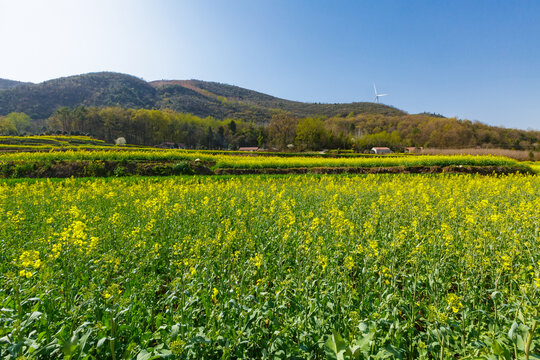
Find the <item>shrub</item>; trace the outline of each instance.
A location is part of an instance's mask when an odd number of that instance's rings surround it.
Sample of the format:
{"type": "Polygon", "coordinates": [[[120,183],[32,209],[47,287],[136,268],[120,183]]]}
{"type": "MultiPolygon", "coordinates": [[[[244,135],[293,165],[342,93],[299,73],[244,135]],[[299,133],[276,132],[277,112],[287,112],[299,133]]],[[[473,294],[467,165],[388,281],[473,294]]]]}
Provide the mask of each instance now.
{"type": "Polygon", "coordinates": [[[126,172],[126,168],[124,166],[118,165],[113,171],[114,176],[119,177],[127,175],[126,172]]]}
{"type": "Polygon", "coordinates": [[[172,170],[173,174],[178,175],[192,175],[195,173],[191,166],[188,162],[182,161],[184,162],[179,162],[173,165],[172,170]]]}

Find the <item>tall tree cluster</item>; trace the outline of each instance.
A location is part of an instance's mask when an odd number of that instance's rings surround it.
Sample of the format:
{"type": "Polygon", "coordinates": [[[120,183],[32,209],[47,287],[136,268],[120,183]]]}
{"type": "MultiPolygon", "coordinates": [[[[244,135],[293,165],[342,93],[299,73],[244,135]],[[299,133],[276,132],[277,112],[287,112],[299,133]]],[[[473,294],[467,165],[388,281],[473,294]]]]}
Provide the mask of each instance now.
{"type": "Polygon", "coordinates": [[[501,148],[523,150],[540,150],[540,131],[529,130],[509,129],[501,127],[490,126],[482,123],[443,117],[429,114],[386,116],[374,114],[361,114],[361,115],[342,117],[333,117],[325,120],[326,128],[336,131],[342,131],[355,137],[354,145],[359,150],[377,146],[401,147],[406,146],[419,146],[435,148],[459,148],[476,147],[501,148]]]}
{"type": "MultiPolygon", "coordinates": [[[[410,146],[438,148],[452,148],[481,147],[526,150],[540,150],[540,131],[511,129],[490,126],[477,122],[444,117],[432,114],[401,115],[366,114],[329,117],[311,117],[299,118],[285,112],[274,113],[266,126],[235,119],[218,120],[212,117],[202,118],[194,115],[167,110],[132,109],[117,107],[78,107],[74,108],[60,107],[46,121],[44,131],[71,134],[87,134],[111,143],[122,136],[130,144],[153,146],[165,143],[181,144],[187,148],[204,149],[236,149],[243,146],[257,146],[277,150],[288,150],[354,149],[360,152],[367,151],[375,146],[387,146],[395,150],[410,146]]],[[[12,113],[0,119],[0,135],[20,135],[36,131],[37,126],[25,113],[12,113]]]]}
{"type": "Polygon", "coordinates": [[[7,136],[20,135],[24,135],[30,130],[31,126],[31,118],[24,113],[13,112],[4,117],[0,116],[0,135],[7,136]]]}
{"type": "Polygon", "coordinates": [[[126,109],[118,107],[91,108],[78,107],[71,110],[67,108],[59,108],[46,122],[48,130],[70,133],[84,133],[106,141],[111,142],[120,137],[125,137],[126,143],[151,146],[170,142],[183,145],[188,148],[209,149],[225,149],[256,145],[263,129],[242,121],[229,119],[225,120],[217,120],[211,117],[201,118],[193,115],[164,110],[126,109]]]}

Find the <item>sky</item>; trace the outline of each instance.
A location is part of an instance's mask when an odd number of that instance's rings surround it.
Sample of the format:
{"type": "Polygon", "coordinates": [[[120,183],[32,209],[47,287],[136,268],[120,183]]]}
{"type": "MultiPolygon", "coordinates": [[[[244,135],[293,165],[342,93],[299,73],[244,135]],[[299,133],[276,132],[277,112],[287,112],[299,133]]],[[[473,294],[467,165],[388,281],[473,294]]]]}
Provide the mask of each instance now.
{"type": "Polygon", "coordinates": [[[0,78],[33,82],[39,82],[59,77],[99,71],[112,71],[130,74],[147,80],[170,79],[197,79],[232,84],[290,100],[330,103],[374,100],[374,82],[380,93],[389,93],[380,101],[411,113],[432,112],[499,126],[540,130],[540,12],[540,1],[464,0],[443,1],[425,0],[330,1],[322,0],[76,0],[0,0],[0,78]]]}

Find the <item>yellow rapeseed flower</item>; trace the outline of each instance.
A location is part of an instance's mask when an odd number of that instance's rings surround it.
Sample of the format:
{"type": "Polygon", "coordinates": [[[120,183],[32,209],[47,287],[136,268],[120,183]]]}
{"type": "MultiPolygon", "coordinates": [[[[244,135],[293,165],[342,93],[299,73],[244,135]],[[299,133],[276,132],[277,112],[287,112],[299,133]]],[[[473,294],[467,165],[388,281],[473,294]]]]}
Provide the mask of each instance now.
{"type": "Polygon", "coordinates": [[[217,302],[217,297],[219,292],[217,288],[214,287],[213,290],[213,294],[211,295],[211,299],[214,304],[217,302]]]}
{"type": "Polygon", "coordinates": [[[33,276],[32,272],[28,271],[29,270],[22,269],[21,271],[20,269],[19,275],[20,277],[24,277],[29,278],[33,276]]]}

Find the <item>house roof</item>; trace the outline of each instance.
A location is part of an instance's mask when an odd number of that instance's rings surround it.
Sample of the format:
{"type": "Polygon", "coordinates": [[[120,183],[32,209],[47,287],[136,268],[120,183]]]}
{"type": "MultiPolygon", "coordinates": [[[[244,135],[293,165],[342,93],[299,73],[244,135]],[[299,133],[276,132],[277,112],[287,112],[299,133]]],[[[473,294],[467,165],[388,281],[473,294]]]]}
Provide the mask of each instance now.
{"type": "Polygon", "coordinates": [[[390,148],[386,147],[374,147],[371,149],[382,150],[390,150],[390,148]]]}

